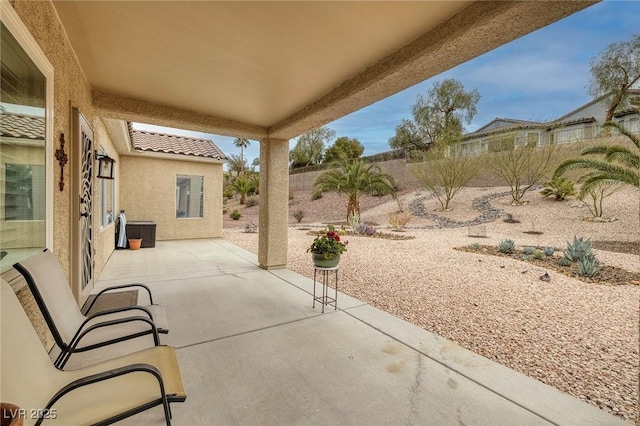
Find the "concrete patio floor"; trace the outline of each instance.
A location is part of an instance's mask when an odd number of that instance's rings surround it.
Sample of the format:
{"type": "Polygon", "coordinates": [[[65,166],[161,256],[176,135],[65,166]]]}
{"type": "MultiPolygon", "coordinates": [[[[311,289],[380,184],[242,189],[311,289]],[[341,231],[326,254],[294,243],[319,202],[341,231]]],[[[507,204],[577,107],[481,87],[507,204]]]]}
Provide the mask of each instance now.
{"type": "MultiPolygon", "coordinates": [[[[158,303],[165,306],[171,333],[162,337],[162,342],[176,347],[187,398],[185,403],[172,405],[174,425],[407,425],[628,425],[624,421],[575,398],[460,347],[455,344],[343,294],[338,295],[338,310],[312,308],[312,281],[286,269],[267,271],[257,267],[257,256],[223,240],[159,241],[155,248],[115,251],[96,282],[96,291],[106,286],[139,281],[150,286],[158,303]]],[[[158,407],[125,420],[121,424],[164,424],[162,409],[158,407]]],[[[150,340],[122,343],[106,352],[102,356],[150,345],[150,340]]],[[[69,368],[97,360],[94,356],[80,354],[73,356],[69,368]]]]}

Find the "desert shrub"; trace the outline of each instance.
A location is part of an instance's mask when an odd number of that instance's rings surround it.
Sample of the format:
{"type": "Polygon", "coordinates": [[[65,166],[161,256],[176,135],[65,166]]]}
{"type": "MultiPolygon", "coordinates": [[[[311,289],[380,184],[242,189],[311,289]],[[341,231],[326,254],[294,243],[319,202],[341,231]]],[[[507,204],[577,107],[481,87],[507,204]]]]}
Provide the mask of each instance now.
{"type": "Polygon", "coordinates": [[[557,177],[551,181],[545,182],[544,185],[544,189],[539,193],[544,197],[554,196],[556,201],[560,201],[564,200],[568,196],[572,196],[576,194],[574,183],[568,179],[563,177],[557,177]]]}
{"type": "Polygon", "coordinates": [[[533,255],[535,251],[535,248],[530,246],[527,246],[522,249],[522,252],[527,255],[533,255]]]}
{"type": "Polygon", "coordinates": [[[553,256],[553,255],[555,251],[553,247],[544,247],[543,252],[545,255],[546,256],[553,256]]]}
{"type": "Polygon", "coordinates": [[[564,252],[564,257],[573,262],[577,262],[586,257],[593,256],[592,245],[590,239],[586,239],[586,240],[582,237],[575,237],[574,235],[574,240],[570,242],[567,242],[567,246],[564,252]]]}
{"type": "Polygon", "coordinates": [[[390,215],[389,220],[390,225],[395,229],[400,230],[404,228],[410,221],[412,217],[410,213],[406,212],[397,212],[390,215]]]}
{"type": "Polygon", "coordinates": [[[507,254],[509,254],[513,252],[515,248],[515,244],[512,240],[508,239],[501,241],[499,245],[499,252],[507,254]]]}
{"type": "Polygon", "coordinates": [[[305,215],[305,213],[302,209],[298,209],[293,213],[293,217],[295,218],[299,224],[304,217],[305,215]]]}
{"type": "Polygon", "coordinates": [[[231,218],[231,219],[235,220],[239,220],[242,216],[241,212],[237,209],[235,209],[229,214],[231,218]]]}
{"type": "Polygon", "coordinates": [[[232,188],[228,185],[224,190],[223,194],[224,198],[229,199],[233,198],[233,192],[232,188]]]}
{"type": "Polygon", "coordinates": [[[586,206],[593,217],[603,217],[603,211],[604,199],[610,196],[622,186],[616,183],[609,183],[605,182],[593,187],[590,190],[582,191],[576,197],[586,206]]]}
{"type": "Polygon", "coordinates": [[[478,243],[471,243],[469,246],[470,249],[476,251],[480,249],[480,244],[478,243]]]}
{"type": "Polygon", "coordinates": [[[366,224],[367,223],[361,222],[357,227],[357,233],[362,234],[369,236],[371,236],[375,234],[376,230],[374,226],[366,224]]]}
{"type": "Polygon", "coordinates": [[[578,275],[585,276],[590,278],[596,275],[600,269],[598,261],[594,255],[591,255],[583,257],[577,263],[578,275]]]}
{"type": "Polygon", "coordinates": [[[560,266],[567,267],[572,265],[572,261],[570,260],[565,257],[562,257],[557,260],[557,264],[560,266]]]}
{"type": "Polygon", "coordinates": [[[545,255],[543,251],[538,249],[533,252],[533,258],[537,260],[541,260],[545,258],[545,255]]]}
{"type": "Polygon", "coordinates": [[[246,207],[251,207],[255,206],[259,204],[259,197],[255,196],[251,196],[246,199],[245,204],[246,207]]]}

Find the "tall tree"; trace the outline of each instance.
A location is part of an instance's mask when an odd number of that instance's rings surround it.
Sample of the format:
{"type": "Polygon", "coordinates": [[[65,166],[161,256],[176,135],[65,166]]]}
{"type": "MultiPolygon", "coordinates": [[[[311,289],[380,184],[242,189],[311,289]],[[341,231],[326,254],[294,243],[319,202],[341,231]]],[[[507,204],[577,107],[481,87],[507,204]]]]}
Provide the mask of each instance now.
{"type": "Polygon", "coordinates": [[[229,172],[234,173],[238,175],[242,174],[246,167],[246,161],[240,155],[234,154],[230,154],[227,161],[228,163],[228,168],[229,172]]]}
{"type": "Polygon", "coordinates": [[[591,72],[592,76],[589,89],[590,93],[594,98],[611,92],[609,101],[610,105],[606,115],[605,121],[612,121],[614,113],[619,106],[624,106],[628,90],[634,87],[640,80],[640,34],[636,34],[628,41],[624,41],[609,44],[600,54],[591,60],[591,72]]]}
{"type": "Polygon", "coordinates": [[[440,140],[453,140],[462,135],[464,131],[464,123],[470,123],[477,111],[476,106],[480,99],[480,95],[476,88],[466,92],[463,84],[458,79],[446,79],[433,85],[426,96],[419,95],[415,103],[412,107],[412,114],[413,120],[403,120],[401,124],[396,127],[396,134],[388,141],[392,149],[425,150],[434,143],[440,140]]]}
{"type": "Polygon", "coordinates": [[[334,192],[341,195],[346,195],[348,199],[347,212],[347,219],[353,212],[360,213],[359,201],[361,196],[366,194],[371,195],[383,195],[390,194],[395,199],[397,196],[395,189],[395,182],[392,176],[383,173],[378,165],[374,163],[367,163],[362,159],[351,160],[343,156],[333,163],[335,167],[323,173],[316,178],[314,182],[314,192],[312,199],[319,194],[326,192],[334,192]]]}
{"type": "MultiPolygon", "coordinates": [[[[615,122],[606,122],[605,126],[617,129],[619,133],[629,139],[636,149],[617,144],[611,145],[599,144],[582,150],[580,157],[564,161],[559,165],[554,174],[554,178],[559,177],[570,170],[581,169],[587,172],[577,180],[582,184],[578,196],[583,197],[591,191],[603,185],[616,184],[625,184],[640,187],[639,169],[640,165],[640,138],[620,124],[615,122]]],[[[640,98],[636,97],[629,102],[640,114],[640,98]]]]}
{"type": "Polygon", "coordinates": [[[245,165],[244,156],[244,149],[250,145],[250,141],[248,139],[244,138],[237,138],[233,141],[235,146],[240,148],[240,156],[242,167],[243,165],[241,172],[244,172],[244,163],[245,165]]]}
{"type": "Polygon", "coordinates": [[[310,131],[300,136],[297,141],[295,146],[290,153],[290,158],[293,168],[307,166],[321,163],[324,153],[326,144],[335,137],[336,132],[327,127],[321,126],[310,131]]]}
{"type": "Polygon", "coordinates": [[[340,137],[326,150],[323,162],[327,163],[339,159],[341,155],[343,155],[350,159],[359,158],[364,151],[364,147],[357,138],[340,137]]]}
{"type": "Polygon", "coordinates": [[[395,129],[395,135],[389,139],[389,146],[394,149],[402,149],[406,151],[424,151],[429,148],[425,141],[427,139],[420,136],[420,133],[417,125],[411,120],[403,119],[401,123],[395,129]]]}
{"type": "Polygon", "coordinates": [[[259,157],[255,157],[257,158],[254,158],[251,164],[251,171],[254,172],[256,171],[256,168],[260,166],[260,161],[259,157]]]}

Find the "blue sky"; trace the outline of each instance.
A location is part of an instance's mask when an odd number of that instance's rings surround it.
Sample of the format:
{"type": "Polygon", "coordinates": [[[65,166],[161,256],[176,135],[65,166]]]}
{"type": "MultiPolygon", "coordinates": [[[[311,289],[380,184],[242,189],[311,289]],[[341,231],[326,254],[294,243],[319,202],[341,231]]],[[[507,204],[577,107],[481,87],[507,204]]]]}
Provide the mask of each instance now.
{"type": "MultiPolygon", "coordinates": [[[[481,98],[477,106],[477,113],[472,122],[466,127],[466,131],[474,131],[497,117],[539,121],[552,120],[590,101],[588,90],[590,78],[590,60],[606,48],[610,43],[629,40],[640,31],[640,0],[609,0],[594,5],[563,20],[521,38],[450,70],[326,125],[336,131],[338,137],[345,136],[358,139],[365,147],[364,156],[389,150],[388,140],[394,135],[396,126],[405,118],[411,118],[411,108],[419,94],[426,94],[435,82],[448,78],[455,78],[461,81],[467,90],[475,88],[480,92],[481,98]]],[[[212,139],[227,155],[240,153],[230,137],[144,126],[152,130],[212,139]]],[[[244,153],[249,163],[259,155],[259,142],[253,140],[244,153]]],[[[290,146],[296,145],[293,139],[290,146]]]]}

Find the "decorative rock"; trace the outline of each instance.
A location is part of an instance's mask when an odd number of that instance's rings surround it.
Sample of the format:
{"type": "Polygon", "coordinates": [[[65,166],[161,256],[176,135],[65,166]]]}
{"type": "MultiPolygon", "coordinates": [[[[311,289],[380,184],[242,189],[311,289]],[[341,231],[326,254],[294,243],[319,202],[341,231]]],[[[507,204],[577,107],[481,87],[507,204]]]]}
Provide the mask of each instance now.
{"type": "Polygon", "coordinates": [[[416,199],[410,203],[409,208],[412,214],[434,221],[438,225],[430,225],[423,227],[426,229],[432,229],[453,228],[474,226],[495,221],[500,215],[504,213],[503,210],[494,208],[490,203],[490,201],[497,198],[511,193],[508,191],[498,193],[488,194],[473,200],[472,207],[480,212],[479,216],[472,220],[464,221],[457,221],[427,212],[424,201],[432,197],[427,196],[416,199]]]}

